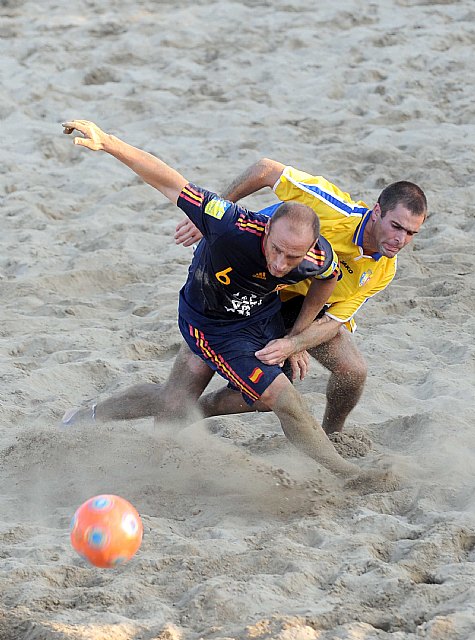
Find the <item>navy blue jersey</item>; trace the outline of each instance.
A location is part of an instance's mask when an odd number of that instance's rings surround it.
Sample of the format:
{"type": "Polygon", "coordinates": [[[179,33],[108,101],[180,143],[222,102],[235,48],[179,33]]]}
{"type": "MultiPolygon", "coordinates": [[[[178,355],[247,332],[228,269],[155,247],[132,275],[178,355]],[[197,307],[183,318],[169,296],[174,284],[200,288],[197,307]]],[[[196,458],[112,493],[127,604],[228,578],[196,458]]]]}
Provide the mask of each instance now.
{"type": "Polygon", "coordinates": [[[338,261],[330,244],[321,236],[298,266],[282,278],[276,278],[269,273],[262,244],[269,216],[251,212],[244,208],[221,198],[215,194],[189,183],[183,189],[176,203],[198,228],[205,238],[199,243],[190,266],[187,280],[180,292],[179,313],[187,322],[200,327],[232,327],[234,322],[242,326],[271,317],[280,309],[280,300],[277,292],[284,287],[312,277],[323,279],[334,277],[338,272],[338,261]]]}

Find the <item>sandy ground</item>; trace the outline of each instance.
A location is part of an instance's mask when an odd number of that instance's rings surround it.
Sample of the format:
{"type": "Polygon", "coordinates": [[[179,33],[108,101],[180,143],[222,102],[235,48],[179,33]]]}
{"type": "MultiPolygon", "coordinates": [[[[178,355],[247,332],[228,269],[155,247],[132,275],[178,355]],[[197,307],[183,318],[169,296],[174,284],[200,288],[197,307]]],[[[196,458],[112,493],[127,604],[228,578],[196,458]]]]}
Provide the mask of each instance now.
{"type": "MultiPolygon", "coordinates": [[[[315,3],[293,0],[220,1],[83,0],[79,2],[3,0],[0,4],[1,147],[0,324],[1,409],[0,640],[271,640],[454,640],[475,638],[474,281],[473,271],[475,175],[474,79],[475,9],[472,0],[401,0],[372,3],[355,0],[315,3]],[[63,432],[56,425],[65,408],[108,395],[138,381],[164,381],[181,340],[176,324],[177,292],[184,281],[191,253],[173,244],[173,231],[181,213],[112,158],[72,146],[59,124],[70,118],[90,119],[132,143],[157,154],[199,184],[219,191],[238,173],[263,155],[327,177],[370,205],[386,183],[405,178],[419,183],[428,194],[431,216],[413,244],[401,254],[396,282],[358,314],[358,343],[368,359],[370,374],[362,401],[350,417],[347,434],[372,448],[357,464],[391,463],[404,480],[397,492],[364,494],[351,490],[288,446],[273,415],[236,416],[158,429],[148,420],[63,432]],[[118,493],[132,502],[142,515],[145,533],[141,549],[130,563],[113,571],[88,567],[69,545],[69,522],[78,504],[98,493],[118,493]]],[[[317,364],[300,387],[318,418],[322,415],[327,374],[317,364]]],[[[246,200],[255,209],[275,201],[270,192],[246,200]]]]}

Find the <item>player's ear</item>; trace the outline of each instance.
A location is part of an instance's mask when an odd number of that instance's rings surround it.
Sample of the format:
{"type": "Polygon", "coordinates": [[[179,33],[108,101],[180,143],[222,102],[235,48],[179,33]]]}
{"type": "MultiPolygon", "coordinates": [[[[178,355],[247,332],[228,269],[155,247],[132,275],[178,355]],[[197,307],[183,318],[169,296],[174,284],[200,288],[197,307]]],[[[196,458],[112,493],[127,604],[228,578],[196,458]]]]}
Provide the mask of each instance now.
{"type": "Polygon", "coordinates": [[[375,220],[381,216],[381,208],[379,204],[380,203],[376,203],[373,208],[371,217],[374,221],[375,220]]]}
{"type": "Polygon", "coordinates": [[[271,221],[269,219],[267,223],[266,223],[264,231],[265,231],[265,235],[268,235],[269,234],[270,224],[271,221]]]}

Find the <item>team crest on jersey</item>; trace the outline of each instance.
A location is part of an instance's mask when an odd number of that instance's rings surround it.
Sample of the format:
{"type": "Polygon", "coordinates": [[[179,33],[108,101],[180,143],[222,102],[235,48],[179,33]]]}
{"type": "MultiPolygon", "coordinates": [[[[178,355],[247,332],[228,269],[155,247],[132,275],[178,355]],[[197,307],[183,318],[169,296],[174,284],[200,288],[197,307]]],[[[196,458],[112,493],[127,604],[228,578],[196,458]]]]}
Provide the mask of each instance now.
{"type": "Polygon", "coordinates": [[[254,307],[260,307],[263,299],[254,294],[246,295],[248,294],[241,294],[241,291],[233,294],[230,300],[232,306],[229,307],[225,305],[224,308],[228,312],[236,313],[240,315],[249,317],[254,307]]]}
{"type": "Polygon", "coordinates": [[[359,281],[359,286],[361,287],[365,285],[370,279],[373,274],[372,270],[370,269],[361,274],[359,281]]]}
{"type": "Polygon", "coordinates": [[[211,200],[206,204],[205,209],[206,214],[219,220],[221,220],[224,215],[226,211],[231,205],[231,203],[225,200],[216,198],[211,200]]]}

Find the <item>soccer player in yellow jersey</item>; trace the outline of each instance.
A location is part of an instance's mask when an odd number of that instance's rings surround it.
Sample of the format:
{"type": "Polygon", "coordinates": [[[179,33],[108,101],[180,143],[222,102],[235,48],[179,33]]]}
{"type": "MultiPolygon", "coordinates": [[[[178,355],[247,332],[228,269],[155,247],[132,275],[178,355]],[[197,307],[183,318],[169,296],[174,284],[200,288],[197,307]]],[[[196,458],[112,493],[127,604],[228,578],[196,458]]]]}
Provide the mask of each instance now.
{"type": "MultiPolygon", "coordinates": [[[[287,337],[273,341],[256,354],[265,364],[281,363],[290,356],[306,350],[331,372],[326,391],[327,402],[322,425],[327,434],[341,431],[350,412],[356,405],[362,393],[367,373],[366,363],[350,334],[357,328],[353,316],[368,299],[388,286],[396,272],[398,252],[411,241],[422,225],[427,215],[427,202],[423,191],[414,183],[403,181],[394,183],[385,188],[372,208],[361,201],[357,201],[324,178],[306,173],[265,158],[250,167],[229,186],[224,195],[229,200],[236,201],[264,187],[271,187],[281,201],[298,201],[311,207],[319,217],[322,235],[331,243],[340,260],[340,276],[324,310],[308,329],[295,338],[287,337]]],[[[200,404],[205,416],[239,412],[247,410],[237,395],[227,388],[202,397],[200,404]]],[[[286,328],[290,329],[298,314],[308,289],[308,283],[304,281],[281,291],[282,313],[286,328]]],[[[187,220],[179,224],[175,238],[177,242],[188,246],[202,237],[187,220]]],[[[271,216],[273,206],[263,211],[271,216]]]]}

